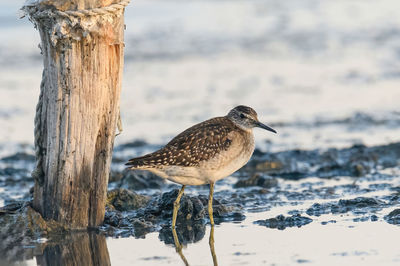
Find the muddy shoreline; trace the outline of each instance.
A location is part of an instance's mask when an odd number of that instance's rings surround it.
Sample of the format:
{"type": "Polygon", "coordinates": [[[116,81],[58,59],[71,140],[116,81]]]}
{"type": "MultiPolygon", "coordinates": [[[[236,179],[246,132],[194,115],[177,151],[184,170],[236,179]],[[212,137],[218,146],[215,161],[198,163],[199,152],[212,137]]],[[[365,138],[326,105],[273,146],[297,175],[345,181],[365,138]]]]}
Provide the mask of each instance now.
{"type": "MultiPolygon", "coordinates": [[[[250,162],[231,177],[217,183],[214,201],[214,217],[217,225],[224,223],[240,223],[245,220],[248,213],[267,212],[265,218],[254,222],[254,226],[261,226],[273,229],[284,230],[289,227],[301,227],[313,223],[316,217],[347,215],[351,223],[384,221],[397,227],[400,222],[400,185],[399,180],[400,142],[386,145],[369,147],[358,145],[343,149],[313,150],[291,150],[274,153],[267,153],[256,150],[250,162]],[[272,209],[283,209],[276,215],[267,213],[272,209]]],[[[159,232],[159,240],[167,244],[174,244],[170,227],[172,208],[179,187],[148,172],[119,170],[121,162],[127,160],[129,156],[123,156],[127,150],[131,153],[138,149],[149,148],[146,143],[136,141],[115,148],[115,153],[111,175],[104,224],[98,228],[91,230],[107,237],[127,237],[144,238],[148,233],[159,232]]],[[[70,233],[68,229],[44,222],[41,218],[30,206],[33,181],[29,175],[30,169],[34,162],[34,157],[24,153],[17,153],[0,159],[0,187],[7,188],[12,192],[2,194],[2,199],[5,203],[0,212],[1,238],[7,240],[2,242],[0,249],[2,256],[14,261],[20,260],[33,255],[33,250],[43,250],[47,246],[59,243],[70,233]],[[14,201],[11,196],[16,193],[12,187],[25,196],[14,201]]],[[[204,238],[208,218],[206,209],[208,196],[208,186],[190,187],[182,198],[177,220],[179,241],[184,244],[195,243],[204,238]]],[[[321,222],[322,225],[339,222],[332,218],[321,222]]]]}

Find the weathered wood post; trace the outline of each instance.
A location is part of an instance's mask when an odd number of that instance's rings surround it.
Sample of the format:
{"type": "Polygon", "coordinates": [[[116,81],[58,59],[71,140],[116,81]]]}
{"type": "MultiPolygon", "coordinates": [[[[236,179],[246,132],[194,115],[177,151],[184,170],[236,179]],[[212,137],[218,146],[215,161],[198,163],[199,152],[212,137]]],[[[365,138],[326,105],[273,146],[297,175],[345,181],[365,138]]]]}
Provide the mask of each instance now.
{"type": "Polygon", "coordinates": [[[84,228],[101,224],[104,218],[106,196],[110,163],[119,111],[119,105],[123,65],[123,53],[124,9],[130,0],[79,0],[75,1],[59,0],[42,0],[29,2],[23,8],[39,31],[41,39],[40,47],[43,55],[44,67],[40,95],[35,117],[35,144],[37,160],[37,166],[33,173],[35,180],[33,207],[46,219],[52,219],[73,228],[84,228]]]}

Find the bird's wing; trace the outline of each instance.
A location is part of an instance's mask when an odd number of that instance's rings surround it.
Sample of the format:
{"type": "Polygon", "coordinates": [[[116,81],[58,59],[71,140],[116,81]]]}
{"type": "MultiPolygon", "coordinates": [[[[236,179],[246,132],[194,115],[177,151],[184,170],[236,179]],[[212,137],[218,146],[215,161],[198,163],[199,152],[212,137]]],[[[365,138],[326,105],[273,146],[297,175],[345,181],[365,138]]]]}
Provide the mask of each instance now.
{"type": "Polygon", "coordinates": [[[203,122],[193,126],[181,133],[169,142],[166,146],[159,150],[141,157],[130,159],[127,165],[131,168],[161,167],[166,165],[187,166],[197,166],[201,162],[209,159],[213,157],[217,154],[228,149],[233,141],[229,137],[229,133],[235,129],[235,125],[228,119],[224,117],[218,117],[203,122]]]}

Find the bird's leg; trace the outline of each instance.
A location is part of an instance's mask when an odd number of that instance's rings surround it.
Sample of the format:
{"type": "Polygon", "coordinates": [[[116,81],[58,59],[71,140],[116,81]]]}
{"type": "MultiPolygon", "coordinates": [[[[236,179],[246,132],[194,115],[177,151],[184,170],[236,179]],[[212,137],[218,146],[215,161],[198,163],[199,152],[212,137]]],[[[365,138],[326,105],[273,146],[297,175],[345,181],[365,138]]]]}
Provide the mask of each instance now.
{"type": "Polygon", "coordinates": [[[212,205],[213,199],[214,185],[213,181],[211,184],[210,182],[210,190],[208,204],[208,209],[211,226],[211,228],[209,240],[209,244],[213,260],[214,266],[218,266],[214,245],[214,228],[213,209],[212,205]]]}
{"type": "Polygon", "coordinates": [[[213,208],[212,204],[213,200],[214,184],[214,182],[211,182],[210,184],[210,188],[208,204],[208,209],[209,217],[211,225],[212,226],[214,226],[213,212],[213,208]]]}
{"type": "Polygon", "coordinates": [[[217,258],[216,256],[214,244],[214,226],[211,226],[211,228],[209,240],[209,244],[212,257],[214,265],[214,266],[218,266],[217,258]]]}
{"type": "Polygon", "coordinates": [[[187,266],[189,265],[187,260],[182,251],[182,246],[179,241],[177,233],[175,228],[172,228],[172,232],[176,249],[176,251],[180,256],[185,265],[187,266]]]}
{"type": "Polygon", "coordinates": [[[177,215],[180,205],[180,200],[184,192],[185,186],[184,184],[180,190],[179,189],[178,195],[174,203],[173,209],[172,226],[173,230],[175,227],[177,215]]]}

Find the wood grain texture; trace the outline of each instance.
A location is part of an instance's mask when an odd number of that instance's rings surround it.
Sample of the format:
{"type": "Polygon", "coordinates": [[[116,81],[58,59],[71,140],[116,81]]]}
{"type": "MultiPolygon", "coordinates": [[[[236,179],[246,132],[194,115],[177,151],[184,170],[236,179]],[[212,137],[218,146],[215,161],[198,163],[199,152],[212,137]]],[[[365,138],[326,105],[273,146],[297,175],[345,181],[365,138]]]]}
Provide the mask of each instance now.
{"type": "MultiPolygon", "coordinates": [[[[35,182],[33,207],[47,219],[53,219],[74,228],[81,228],[100,225],[104,218],[106,194],[109,170],[117,120],[119,112],[119,104],[123,63],[123,34],[124,26],[123,15],[119,16],[112,16],[100,21],[94,21],[97,30],[87,32],[83,26],[80,30],[79,25],[75,25],[73,29],[75,38],[68,38],[68,32],[55,43],[52,29],[58,21],[53,18],[36,22],[40,33],[42,54],[44,58],[45,84],[41,114],[41,135],[44,159],[43,171],[44,175],[44,183],[35,182]],[[82,34],[82,38],[76,39],[76,33],[82,34]]],[[[76,8],[85,8],[98,7],[99,2],[106,5],[111,1],[86,0],[77,2],[76,8]]],[[[60,5],[66,1],[59,1],[60,5]]],[[[87,18],[95,20],[100,18],[87,18]]]]}

